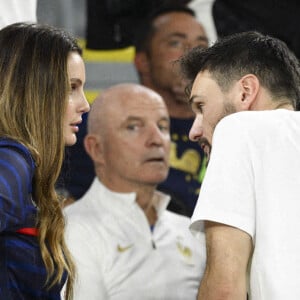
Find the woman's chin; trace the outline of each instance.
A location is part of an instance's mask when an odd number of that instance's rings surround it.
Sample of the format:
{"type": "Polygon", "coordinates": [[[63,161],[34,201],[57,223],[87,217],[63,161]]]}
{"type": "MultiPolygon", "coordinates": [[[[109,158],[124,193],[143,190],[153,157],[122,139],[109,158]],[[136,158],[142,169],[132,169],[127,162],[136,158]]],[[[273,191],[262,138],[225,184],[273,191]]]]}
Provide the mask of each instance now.
{"type": "Polygon", "coordinates": [[[75,144],[77,140],[76,134],[73,134],[65,138],[65,146],[71,146],[75,144]]]}

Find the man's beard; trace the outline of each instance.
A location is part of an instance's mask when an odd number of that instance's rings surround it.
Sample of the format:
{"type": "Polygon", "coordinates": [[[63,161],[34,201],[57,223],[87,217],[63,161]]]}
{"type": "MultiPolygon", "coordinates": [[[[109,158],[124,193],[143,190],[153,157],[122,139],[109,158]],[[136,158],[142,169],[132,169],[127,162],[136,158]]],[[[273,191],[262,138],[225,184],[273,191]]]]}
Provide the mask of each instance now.
{"type": "MultiPolygon", "coordinates": [[[[219,116],[215,124],[212,124],[212,135],[214,131],[216,126],[224,117],[234,113],[238,111],[237,110],[234,105],[227,100],[226,101],[223,106],[223,110],[219,116]]],[[[206,157],[206,162],[208,166],[210,155],[212,147],[211,143],[209,142],[207,138],[203,137],[199,139],[198,143],[203,150],[204,150],[206,157]]]]}

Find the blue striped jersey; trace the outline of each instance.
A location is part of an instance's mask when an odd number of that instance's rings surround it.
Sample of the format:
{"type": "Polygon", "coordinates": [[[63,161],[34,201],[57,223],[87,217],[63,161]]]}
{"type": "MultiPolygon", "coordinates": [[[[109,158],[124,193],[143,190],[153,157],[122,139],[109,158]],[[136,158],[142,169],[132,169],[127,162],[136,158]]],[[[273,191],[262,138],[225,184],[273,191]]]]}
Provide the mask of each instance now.
{"type": "Polygon", "coordinates": [[[32,157],[28,149],[18,142],[5,138],[1,138],[0,141],[0,300],[24,300],[51,299],[56,300],[60,299],[60,291],[63,284],[56,285],[50,289],[45,288],[46,270],[41,255],[40,249],[37,237],[18,233],[16,231],[21,228],[31,227],[32,228],[36,226],[37,209],[33,200],[32,195],[33,178],[35,169],[35,165],[32,157]]]}

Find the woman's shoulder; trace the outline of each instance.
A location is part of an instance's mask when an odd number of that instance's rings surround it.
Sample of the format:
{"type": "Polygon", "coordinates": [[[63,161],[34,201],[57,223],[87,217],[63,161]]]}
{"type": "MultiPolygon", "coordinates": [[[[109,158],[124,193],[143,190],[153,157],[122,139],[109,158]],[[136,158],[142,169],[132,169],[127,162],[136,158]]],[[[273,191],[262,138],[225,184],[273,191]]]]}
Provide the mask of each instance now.
{"type": "Polygon", "coordinates": [[[10,138],[3,137],[5,138],[0,138],[0,149],[2,153],[6,156],[12,158],[10,159],[14,159],[18,157],[25,159],[28,164],[33,168],[35,166],[33,158],[29,150],[26,146],[19,142],[10,138]]]}

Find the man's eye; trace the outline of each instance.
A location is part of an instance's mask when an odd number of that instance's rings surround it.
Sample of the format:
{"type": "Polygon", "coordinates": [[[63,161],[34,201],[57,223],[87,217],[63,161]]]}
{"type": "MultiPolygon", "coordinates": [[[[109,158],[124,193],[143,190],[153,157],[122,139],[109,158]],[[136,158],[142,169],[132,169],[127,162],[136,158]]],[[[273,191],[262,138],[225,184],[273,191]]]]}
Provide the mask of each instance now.
{"type": "Polygon", "coordinates": [[[203,111],[203,105],[204,107],[203,103],[193,103],[192,107],[193,111],[197,113],[197,112],[200,113],[198,112],[202,113],[203,111]]]}
{"type": "Polygon", "coordinates": [[[138,126],[137,124],[131,124],[127,125],[127,127],[128,130],[134,130],[132,131],[137,130],[138,126]]]}
{"type": "Polygon", "coordinates": [[[203,104],[199,103],[198,105],[197,103],[197,108],[200,110],[204,109],[203,108],[203,104]]]}
{"type": "Polygon", "coordinates": [[[158,126],[160,130],[160,131],[165,132],[169,132],[170,128],[169,129],[169,125],[161,125],[163,124],[159,125],[158,126]]]}
{"type": "Polygon", "coordinates": [[[206,48],[208,47],[208,39],[203,37],[204,38],[199,39],[193,46],[194,47],[200,47],[198,46],[206,48]]]}
{"type": "Polygon", "coordinates": [[[172,40],[168,42],[169,46],[178,48],[183,47],[184,47],[183,42],[178,40],[172,40]]]}

